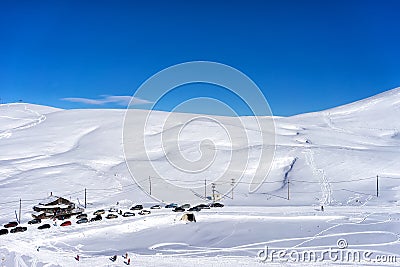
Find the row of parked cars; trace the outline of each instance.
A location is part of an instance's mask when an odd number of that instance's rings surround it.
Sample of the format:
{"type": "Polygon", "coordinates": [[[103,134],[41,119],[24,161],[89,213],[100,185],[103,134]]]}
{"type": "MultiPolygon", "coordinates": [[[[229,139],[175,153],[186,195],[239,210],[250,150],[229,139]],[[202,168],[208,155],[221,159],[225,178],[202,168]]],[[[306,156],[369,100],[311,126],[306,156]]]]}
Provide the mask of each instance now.
{"type": "MultiPolygon", "coordinates": [[[[129,211],[122,212],[122,211],[115,208],[110,208],[106,217],[106,219],[114,219],[119,217],[119,215],[123,217],[131,217],[136,215],[133,211],[139,211],[138,214],[141,215],[148,215],[152,211],[144,209],[143,205],[138,204],[131,207],[129,211]]],[[[191,207],[190,203],[179,206],[177,204],[173,203],[163,206],[167,209],[171,209],[174,212],[195,211],[198,212],[204,209],[209,209],[213,207],[224,207],[224,205],[216,202],[209,204],[201,204],[191,207]]],[[[76,224],[81,224],[91,222],[99,221],[103,219],[102,215],[106,213],[106,210],[100,209],[93,213],[94,217],[89,219],[87,214],[81,214],[76,216],[76,224]]],[[[0,229],[0,235],[11,233],[23,232],[27,230],[28,227],[18,226],[18,222],[10,222],[4,225],[4,229],[0,229]],[[9,228],[13,228],[9,230],[9,228]]],[[[38,224],[42,223],[41,219],[33,219],[28,222],[29,225],[38,224]]],[[[37,228],[40,230],[44,229],[48,229],[52,226],[48,223],[44,223],[37,228]]],[[[67,226],[72,225],[72,222],[68,220],[60,224],[60,226],[67,226]]],[[[161,205],[154,205],[149,208],[152,210],[159,209],[163,208],[161,205]]],[[[67,217],[69,218],[57,218],[61,220],[68,219],[72,216],[67,217]]]]}
{"type": "Polygon", "coordinates": [[[27,227],[18,226],[18,222],[10,222],[4,225],[4,229],[0,229],[0,235],[8,234],[9,232],[11,233],[23,232],[27,230],[27,227]],[[13,228],[9,231],[8,228],[13,228]]]}
{"type": "MultiPolygon", "coordinates": [[[[18,222],[14,221],[12,222],[10,222],[4,225],[4,229],[0,229],[0,235],[4,235],[10,233],[14,233],[23,232],[27,231],[27,227],[23,226],[18,226],[18,222]],[[9,228],[13,228],[9,230],[8,230],[9,228]]],[[[35,224],[39,224],[41,223],[41,219],[34,219],[28,222],[29,225],[35,224]]],[[[45,229],[50,228],[50,224],[44,224],[40,226],[39,225],[38,229],[45,229]]],[[[61,226],[66,226],[62,224],[61,224],[61,226]]]]}
{"type": "MultiPolygon", "coordinates": [[[[193,211],[200,211],[203,209],[209,209],[213,207],[224,207],[224,205],[220,203],[216,202],[209,204],[201,204],[191,207],[191,205],[189,204],[184,204],[180,206],[177,206],[179,205],[174,203],[168,204],[163,208],[169,209],[172,209],[172,211],[176,212],[193,211]]],[[[146,210],[143,209],[143,205],[138,204],[130,208],[130,210],[140,210],[143,214],[143,212],[146,214],[150,214],[150,211],[146,210]]],[[[150,207],[150,209],[160,209],[163,207],[160,205],[155,205],[150,207]]],[[[140,211],[139,214],[141,214],[140,211]]]]}
{"type": "Polygon", "coordinates": [[[177,204],[173,203],[166,205],[165,208],[172,208],[172,211],[177,212],[182,212],[186,211],[186,210],[191,212],[195,211],[198,212],[202,210],[203,209],[209,209],[213,207],[224,207],[224,205],[220,203],[214,202],[215,203],[207,204],[201,204],[191,207],[190,204],[186,204],[179,206],[177,204]]]}

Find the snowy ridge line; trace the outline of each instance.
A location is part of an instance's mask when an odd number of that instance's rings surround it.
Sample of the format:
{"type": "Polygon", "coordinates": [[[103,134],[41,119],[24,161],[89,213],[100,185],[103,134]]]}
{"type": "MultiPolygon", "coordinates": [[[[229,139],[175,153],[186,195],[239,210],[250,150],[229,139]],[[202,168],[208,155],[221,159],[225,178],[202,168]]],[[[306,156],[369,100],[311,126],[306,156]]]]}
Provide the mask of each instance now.
{"type": "MultiPolygon", "coordinates": [[[[369,177],[356,179],[348,180],[334,181],[329,182],[331,183],[342,183],[358,181],[362,181],[367,180],[376,179],[376,175],[375,177],[369,177]]],[[[306,183],[320,183],[318,182],[312,181],[308,181],[302,180],[291,179],[291,181],[301,182],[306,183]]],[[[400,179],[399,177],[398,179],[400,179]]]]}
{"type": "MultiPolygon", "coordinates": [[[[110,187],[106,188],[86,188],[87,191],[115,191],[128,192],[133,190],[124,190],[118,187],[110,187]]],[[[355,179],[351,180],[335,181],[330,183],[341,183],[361,181],[367,180],[376,179],[376,177],[367,177],[365,178],[355,179]]],[[[367,193],[351,190],[344,188],[332,189],[332,191],[347,191],[361,194],[372,195],[367,193]]],[[[291,179],[291,182],[301,182],[313,184],[320,184],[320,182],[314,181],[307,181],[301,180],[291,179]]],[[[62,197],[69,197],[85,191],[85,189],[77,191],[61,196],[62,197]]],[[[400,177],[379,176],[379,178],[386,179],[400,180],[400,177]]],[[[43,198],[36,199],[21,199],[22,202],[30,202],[43,200],[43,198]]],[[[15,203],[19,202],[19,198],[18,200],[4,202],[0,202],[0,205],[15,203]]],[[[396,191],[398,190],[394,188],[390,189],[380,189],[379,191],[385,192],[396,191]]],[[[266,181],[262,184],[282,183],[282,181],[266,181]]],[[[255,183],[242,181],[238,181],[234,184],[253,184],[255,183]]],[[[139,186],[136,184],[130,184],[128,185],[124,185],[123,188],[127,188],[139,186]]],[[[309,194],[309,191],[298,191],[292,190],[291,193],[305,193],[309,194]]],[[[231,182],[227,182],[223,183],[213,183],[216,185],[221,185],[226,184],[231,182]]],[[[157,177],[150,177],[153,179],[159,179],[163,180],[163,178],[157,177]]],[[[375,190],[363,190],[369,192],[375,192],[375,190]]],[[[147,181],[148,179],[147,177],[146,179],[140,180],[140,182],[147,181]]],[[[167,180],[170,181],[181,181],[179,180],[167,180]]],[[[132,189],[137,189],[136,187],[132,189]]]]}
{"type": "MultiPolygon", "coordinates": [[[[375,196],[376,194],[374,193],[377,191],[373,190],[364,190],[367,192],[374,192],[373,194],[370,194],[356,191],[343,188],[338,188],[340,189],[335,189],[331,190],[334,192],[339,191],[347,191],[351,192],[356,193],[367,195],[375,196]]],[[[297,191],[291,190],[290,192],[294,194],[314,194],[319,192],[303,191],[297,191]]],[[[395,188],[391,189],[379,190],[381,192],[389,192],[398,191],[398,189],[393,189],[395,188]]],[[[251,193],[254,194],[267,194],[271,195],[272,194],[262,192],[264,193],[251,193]]]]}
{"type": "MultiPolygon", "coordinates": [[[[124,190],[118,187],[110,188],[86,188],[87,191],[111,191],[109,190],[118,191],[128,192],[132,190],[124,190]]],[[[366,177],[368,178],[363,178],[345,181],[335,181],[330,183],[343,183],[350,182],[367,180],[376,179],[376,177],[366,177]]],[[[359,193],[361,194],[370,195],[370,194],[355,191],[344,188],[332,189],[332,191],[342,191],[340,190],[359,193]]],[[[85,191],[84,189],[77,191],[61,196],[62,197],[67,197],[72,196],[85,191]]],[[[291,182],[301,182],[314,184],[318,184],[321,182],[305,181],[301,180],[291,179],[291,182]]],[[[36,199],[21,199],[22,202],[30,202],[43,200],[43,198],[36,199]]],[[[389,179],[400,180],[400,177],[393,177],[379,176],[379,178],[389,179]]],[[[0,202],[0,206],[1,205],[9,204],[19,202],[19,200],[14,200],[16,201],[0,202]]],[[[397,191],[397,189],[393,188],[391,189],[380,189],[379,191],[386,192],[393,191],[397,191]]],[[[254,184],[251,182],[239,181],[235,183],[242,184],[254,184]]],[[[123,188],[127,188],[137,186],[137,184],[132,184],[128,185],[124,185],[123,188]]],[[[308,191],[290,191],[293,193],[311,193],[308,191]]],[[[270,183],[280,183],[283,181],[272,181],[268,182],[262,182],[267,184],[270,183]]],[[[224,183],[213,183],[216,185],[221,185],[226,184],[231,182],[224,183]]],[[[364,190],[366,191],[375,192],[375,190],[364,190]]],[[[157,179],[162,179],[164,178],[151,177],[157,179]]],[[[144,179],[140,182],[148,180],[149,179],[144,179]]],[[[172,180],[175,181],[181,181],[179,180],[172,180]]],[[[132,188],[135,189],[137,188],[132,188]]]]}
{"type": "MultiPolygon", "coordinates": [[[[356,179],[347,180],[333,181],[329,183],[343,183],[361,181],[367,180],[376,179],[376,176],[370,176],[372,177],[368,177],[356,179]]],[[[314,181],[309,181],[293,179],[289,179],[291,180],[289,181],[300,182],[315,184],[320,184],[320,182],[314,181]]],[[[151,177],[151,179],[157,179],[161,180],[170,181],[185,182],[178,179],[166,179],[158,177],[151,177]]],[[[258,184],[260,183],[252,182],[238,181],[234,183],[237,184],[258,184]]],[[[282,183],[282,181],[265,181],[261,183],[264,184],[282,183]]],[[[391,177],[379,176],[379,178],[396,179],[400,180],[400,177],[391,177]]],[[[229,182],[213,183],[216,185],[221,185],[230,184],[231,182],[227,181],[229,182]]],[[[145,179],[141,181],[145,181],[148,179],[145,179]]],[[[193,181],[187,181],[189,183],[193,181]]],[[[205,181],[200,181],[203,182],[205,181]]]]}

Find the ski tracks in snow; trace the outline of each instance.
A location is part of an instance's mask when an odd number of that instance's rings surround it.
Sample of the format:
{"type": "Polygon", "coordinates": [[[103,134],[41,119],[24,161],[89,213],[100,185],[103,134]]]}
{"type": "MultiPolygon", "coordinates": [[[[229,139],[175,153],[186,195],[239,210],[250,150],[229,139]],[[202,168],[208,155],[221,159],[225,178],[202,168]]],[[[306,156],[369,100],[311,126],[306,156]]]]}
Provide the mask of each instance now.
{"type": "Polygon", "coordinates": [[[35,126],[41,123],[46,120],[46,116],[25,106],[24,108],[24,112],[33,114],[37,118],[30,119],[26,119],[14,117],[9,117],[10,119],[21,120],[29,120],[29,122],[20,126],[18,126],[14,128],[5,130],[6,131],[0,131],[0,139],[4,138],[8,138],[12,136],[12,132],[15,131],[20,130],[24,130],[35,126]]]}
{"type": "Polygon", "coordinates": [[[306,149],[303,153],[305,154],[306,161],[307,163],[310,167],[314,176],[318,177],[320,183],[322,194],[322,203],[320,204],[330,204],[332,201],[332,189],[328,179],[324,170],[317,167],[315,163],[314,157],[314,153],[315,152],[310,149],[306,149]]]}

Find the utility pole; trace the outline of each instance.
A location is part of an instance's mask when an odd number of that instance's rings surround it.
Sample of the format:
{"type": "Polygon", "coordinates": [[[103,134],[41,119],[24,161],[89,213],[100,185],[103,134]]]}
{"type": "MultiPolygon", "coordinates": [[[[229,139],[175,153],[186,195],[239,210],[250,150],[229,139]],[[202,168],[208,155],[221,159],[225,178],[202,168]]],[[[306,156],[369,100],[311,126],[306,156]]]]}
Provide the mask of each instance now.
{"type": "Polygon", "coordinates": [[[85,192],[84,200],[85,202],[85,206],[84,204],[86,210],[87,204],[87,190],[86,187],[84,192],[85,192]]]}
{"type": "Polygon", "coordinates": [[[289,177],[287,177],[287,200],[290,200],[290,184],[289,177]]]}
{"type": "Polygon", "coordinates": [[[231,192],[231,197],[233,200],[233,192],[234,188],[235,180],[234,178],[230,179],[232,180],[231,187],[232,185],[231,192]]]}
{"type": "Polygon", "coordinates": [[[207,189],[206,188],[207,184],[207,180],[205,178],[204,183],[204,198],[207,199],[207,189]]]}
{"type": "Polygon", "coordinates": [[[151,196],[152,194],[152,187],[151,180],[151,176],[149,176],[149,192],[151,196]]]}
{"type": "Polygon", "coordinates": [[[21,213],[22,201],[20,198],[19,205],[19,223],[21,223],[21,213]]]}
{"type": "Polygon", "coordinates": [[[379,177],[377,174],[376,179],[376,197],[379,197],[379,177]]]}
{"type": "Polygon", "coordinates": [[[212,183],[212,200],[215,201],[215,183],[212,183]]]}

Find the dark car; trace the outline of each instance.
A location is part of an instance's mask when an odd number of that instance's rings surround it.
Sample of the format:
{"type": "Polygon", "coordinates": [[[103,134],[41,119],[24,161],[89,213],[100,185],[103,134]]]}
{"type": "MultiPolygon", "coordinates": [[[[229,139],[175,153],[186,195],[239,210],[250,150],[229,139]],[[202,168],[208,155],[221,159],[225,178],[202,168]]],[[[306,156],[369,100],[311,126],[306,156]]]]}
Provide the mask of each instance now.
{"type": "Polygon", "coordinates": [[[25,232],[27,229],[27,227],[24,227],[18,226],[10,230],[10,233],[25,232]]]}
{"type": "Polygon", "coordinates": [[[201,211],[201,208],[200,208],[196,206],[191,208],[187,211],[194,211],[198,212],[201,211]]]}
{"type": "Polygon", "coordinates": [[[72,225],[72,222],[70,221],[66,221],[64,222],[59,226],[68,226],[72,225]]]}
{"type": "Polygon", "coordinates": [[[85,217],[80,219],[76,222],[78,224],[87,223],[90,221],[85,217]]]}
{"type": "Polygon", "coordinates": [[[78,219],[86,218],[89,216],[86,214],[81,214],[76,217],[78,219]]]}
{"type": "Polygon", "coordinates": [[[200,204],[195,207],[197,207],[201,209],[210,209],[210,206],[206,204],[200,204]]]}
{"type": "Polygon", "coordinates": [[[216,202],[217,203],[213,203],[209,206],[212,207],[224,207],[224,205],[220,203],[216,202]]]}
{"type": "Polygon", "coordinates": [[[19,224],[16,222],[10,222],[6,224],[5,223],[4,228],[8,228],[15,227],[19,224]]]}
{"type": "Polygon", "coordinates": [[[40,226],[37,228],[41,230],[43,229],[47,229],[51,227],[50,224],[44,224],[40,226]]]}
{"type": "Polygon", "coordinates": [[[131,212],[124,212],[122,216],[125,217],[130,217],[135,216],[135,213],[131,212]]]}
{"type": "Polygon", "coordinates": [[[118,215],[114,214],[108,214],[106,217],[106,219],[113,219],[118,218],[118,215]]]}
{"type": "Polygon", "coordinates": [[[29,221],[28,224],[37,224],[41,223],[41,219],[33,219],[29,221]]]}
{"type": "Polygon", "coordinates": [[[0,229],[0,235],[4,235],[9,233],[8,229],[0,229]]]}
{"type": "Polygon", "coordinates": [[[58,215],[55,217],[59,220],[63,220],[72,218],[71,217],[71,215],[69,214],[60,214],[62,215],[58,215]]]}
{"type": "Polygon", "coordinates": [[[185,205],[181,205],[181,208],[186,209],[188,209],[192,206],[189,204],[183,204],[185,205]]]}
{"type": "Polygon", "coordinates": [[[172,210],[175,212],[184,212],[185,210],[185,209],[181,207],[177,207],[172,210]]]}
{"type": "Polygon", "coordinates": [[[102,220],[102,216],[99,214],[94,217],[90,219],[90,222],[98,221],[102,220]]]}
{"type": "Polygon", "coordinates": [[[92,214],[95,215],[100,215],[105,213],[105,210],[103,209],[101,209],[96,211],[92,214]]]}
{"type": "Polygon", "coordinates": [[[161,209],[161,206],[159,205],[154,205],[149,208],[151,209],[161,209]]]}
{"type": "Polygon", "coordinates": [[[142,210],[137,214],[142,215],[147,215],[151,213],[150,211],[146,210],[142,210]]]}
{"type": "Polygon", "coordinates": [[[174,203],[172,203],[167,205],[166,204],[165,208],[174,208],[178,207],[178,205],[174,203]]]}
{"type": "Polygon", "coordinates": [[[141,205],[136,205],[132,207],[131,206],[130,210],[142,210],[143,208],[143,206],[141,205]]]}

